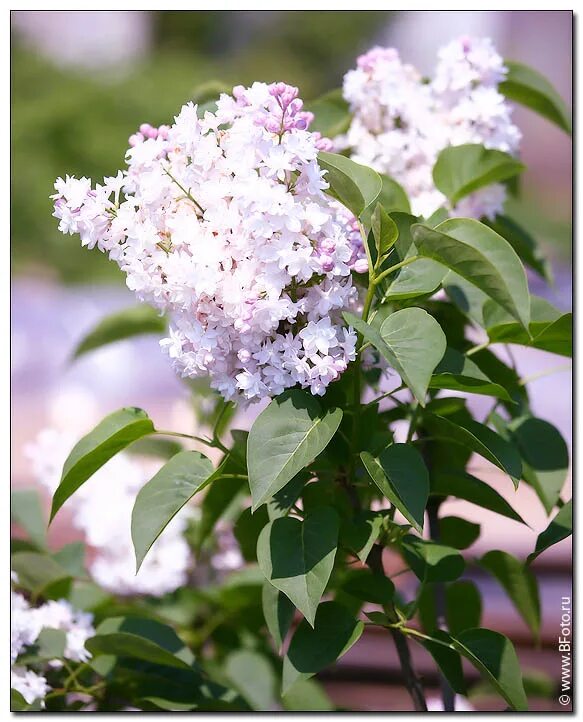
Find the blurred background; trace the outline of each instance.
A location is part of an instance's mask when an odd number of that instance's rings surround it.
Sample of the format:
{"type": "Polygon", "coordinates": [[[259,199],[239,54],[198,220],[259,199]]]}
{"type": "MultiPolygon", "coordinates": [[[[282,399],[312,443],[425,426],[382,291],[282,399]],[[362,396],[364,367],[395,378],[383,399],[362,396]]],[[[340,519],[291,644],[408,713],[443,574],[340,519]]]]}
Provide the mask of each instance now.
{"type": "MultiPolygon", "coordinates": [[[[358,54],[374,44],[394,45],[406,60],[430,74],[438,47],[460,34],[491,36],[502,56],[529,64],[548,77],[570,107],[572,102],[572,14],[565,11],[371,12],[237,11],[13,11],[12,15],[11,232],[12,276],[13,484],[31,483],[23,446],[46,426],[85,431],[90,422],[123,405],[143,406],[162,427],[179,429],[192,422],[187,391],[173,375],[154,337],[125,342],[91,353],[73,365],[69,360],[76,343],[104,314],[135,303],[118,269],[99,252],[82,249],[76,238],[59,234],[49,198],[55,177],[68,173],[98,179],[122,167],[128,137],[143,122],[167,124],[200,85],[216,80],[228,85],[280,80],[299,86],[305,101],[339,85],[358,54]]],[[[522,158],[528,167],[519,199],[512,199],[512,213],[540,241],[552,264],[556,285],[547,289],[533,276],[530,290],[548,298],[563,310],[571,310],[572,142],[562,131],[527,110],[516,108],[514,118],[523,133],[522,158]]],[[[526,628],[498,589],[481,582],[489,595],[484,622],[516,639],[525,665],[558,679],[560,663],[555,647],[560,598],[570,593],[570,544],[566,541],[547,553],[537,566],[542,583],[543,645],[539,651],[530,645],[526,628]]],[[[382,642],[371,635],[345,656],[326,683],[336,703],[354,709],[407,709],[407,700],[399,687],[396,664],[382,642]],[[387,678],[386,663],[396,665],[387,678]],[[387,680],[396,686],[387,695],[387,680]]],[[[571,375],[560,357],[518,348],[516,365],[524,376],[559,367],[556,374],[539,378],[530,388],[537,414],[555,424],[571,444],[571,375]]],[[[531,530],[512,523],[502,529],[499,516],[479,514],[484,529],[483,546],[491,548],[504,532],[505,548],[523,557],[533,548],[536,536],[547,521],[530,489],[525,486],[511,500],[532,523],[531,530]]],[[[66,537],[69,532],[65,517],[52,533],[66,537]]],[[[510,499],[505,483],[498,490],[510,499]]]]}

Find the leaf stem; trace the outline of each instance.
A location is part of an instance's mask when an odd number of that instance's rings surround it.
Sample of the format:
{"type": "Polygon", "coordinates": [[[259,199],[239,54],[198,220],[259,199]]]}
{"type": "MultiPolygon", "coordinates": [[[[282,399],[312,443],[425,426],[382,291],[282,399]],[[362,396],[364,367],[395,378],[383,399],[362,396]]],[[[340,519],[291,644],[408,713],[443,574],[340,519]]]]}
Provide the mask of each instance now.
{"type": "Polygon", "coordinates": [[[398,270],[403,267],[420,259],[420,255],[415,255],[400,262],[390,267],[375,277],[374,282],[374,286],[378,285],[384,278],[398,270]]]}

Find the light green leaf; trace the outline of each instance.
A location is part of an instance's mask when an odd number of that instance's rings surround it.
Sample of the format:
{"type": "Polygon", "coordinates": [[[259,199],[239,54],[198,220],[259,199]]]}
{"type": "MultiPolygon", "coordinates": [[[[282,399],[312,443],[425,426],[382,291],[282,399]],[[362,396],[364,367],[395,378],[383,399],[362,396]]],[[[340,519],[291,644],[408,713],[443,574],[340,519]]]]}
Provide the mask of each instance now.
{"type": "Polygon", "coordinates": [[[545,530],[538,535],[534,552],[528,556],[527,563],[532,563],[537,557],[551,546],[570,536],[572,532],[572,502],[570,499],[559,511],[545,530]]]}
{"type": "Polygon", "coordinates": [[[38,648],[38,656],[43,659],[53,660],[63,658],[67,641],[67,635],[65,631],[60,629],[45,627],[41,631],[35,643],[38,648]]]}
{"type": "Polygon", "coordinates": [[[451,146],[444,148],[439,154],[433,169],[433,178],[435,185],[450,201],[454,205],[461,199],[485,186],[509,179],[523,171],[525,166],[510,155],[498,150],[488,149],[480,144],[464,144],[466,145],[451,146]]]}
{"type": "Polygon", "coordinates": [[[403,300],[431,294],[438,289],[448,272],[442,265],[428,258],[421,258],[415,262],[405,266],[398,271],[394,278],[389,284],[383,294],[383,301],[403,300]]]}
{"type": "Polygon", "coordinates": [[[314,678],[297,681],[282,699],[282,703],[285,710],[291,712],[304,712],[308,711],[321,712],[327,712],[334,711],[335,708],[333,703],[327,695],[322,686],[314,678]]]}
{"type": "Polygon", "coordinates": [[[514,446],[488,427],[478,422],[467,419],[459,419],[459,424],[449,418],[433,414],[425,414],[424,423],[432,438],[439,439],[464,446],[483,457],[508,474],[516,487],[522,475],[522,465],[519,453],[514,446]]]}
{"type": "Polygon", "coordinates": [[[68,498],[86,481],[111,458],[134,441],[154,432],[154,425],[144,410],[128,407],[113,413],[106,417],[88,434],[77,443],[65,461],[60,483],[54,494],[50,518],[51,521],[68,498]]]}
{"type": "Polygon", "coordinates": [[[569,463],[569,454],[566,442],[558,430],[547,421],[529,416],[521,416],[507,425],[512,439],[517,446],[523,459],[523,478],[535,489],[548,515],[555,506],[568,475],[569,463]]]}
{"type": "Polygon", "coordinates": [[[504,61],[508,71],[505,79],[499,86],[499,91],[509,99],[519,103],[533,110],[557,125],[568,133],[571,134],[571,123],[570,116],[567,106],[548,80],[542,75],[533,69],[523,64],[512,61],[504,61]]]}
{"type": "Polygon", "coordinates": [[[379,202],[377,204],[371,218],[371,228],[375,242],[377,258],[385,256],[391,249],[398,237],[398,229],[395,223],[379,202]]]}
{"type": "Polygon", "coordinates": [[[493,221],[489,220],[484,220],[485,224],[492,228],[498,234],[508,241],[522,261],[529,266],[544,279],[551,283],[552,279],[552,273],[549,264],[538,247],[533,237],[513,219],[507,216],[498,215],[493,221]]]}
{"type": "Polygon", "coordinates": [[[492,550],[483,556],[479,561],[479,565],[493,575],[504,589],[520,614],[537,639],[539,639],[541,616],[539,593],[536,579],[532,572],[519,560],[504,551],[492,550]]]}
{"type": "Polygon", "coordinates": [[[112,343],[138,335],[149,334],[161,335],[166,331],[167,323],[165,318],[161,317],[159,312],[144,303],[109,315],[102,319],[91,332],[87,334],[77,346],[73,354],[73,358],[78,358],[88,352],[112,343]]]}
{"type": "Polygon", "coordinates": [[[19,525],[27,534],[29,538],[35,545],[41,549],[46,548],[46,522],[39,494],[37,488],[25,488],[21,489],[11,489],[10,504],[10,512],[12,521],[19,525]]]}
{"type": "Polygon", "coordinates": [[[18,576],[18,585],[32,593],[33,597],[42,596],[48,598],[52,598],[66,595],[70,587],[71,579],[71,574],[49,555],[24,551],[11,554],[11,568],[18,576]]]}
{"type": "MultiPolygon", "coordinates": [[[[525,271],[520,260],[508,242],[488,227],[476,220],[461,218],[454,218],[441,223],[434,229],[418,224],[412,226],[411,230],[414,242],[419,254],[431,258],[445,266],[473,285],[504,308],[527,329],[530,318],[530,299],[525,271]]],[[[448,285],[446,278],[443,284],[448,285]]]]}
{"type": "Polygon", "coordinates": [[[284,640],[289,630],[294,616],[295,608],[289,598],[275,587],[267,580],[262,587],[262,607],[265,620],[270,633],[275,643],[277,650],[281,650],[284,640]]]}
{"type": "Polygon", "coordinates": [[[303,521],[292,517],[282,517],[273,520],[263,529],[259,537],[257,548],[258,563],[266,579],[289,598],[313,627],[317,608],[331,574],[337,547],[339,530],[339,517],[332,508],[321,506],[308,513],[303,521]]]}
{"type": "Polygon", "coordinates": [[[264,712],[271,708],[274,702],[276,683],[274,670],[268,659],[263,655],[255,651],[247,649],[238,649],[229,653],[224,662],[224,671],[229,681],[254,710],[264,712]]]}
{"type": "Polygon", "coordinates": [[[451,496],[462,499],[481,507],[523,524],[527,524],[521,517],[500,494],[487,484],[473,476],[464,472],[451,471],[447,473],[438,472],[432,475],[432,483],[431,494],[438,496],[451,496]]]}
{"type": "Polygon", "coordinates": [[[455,349],[448,347],[441,361],[435,369],[429,385],[430,388],[446,389],[489,396],[509,401],[513,401],[504,387],[491,381],[472,360],[455,349]]]}
{"type": "Polygon", "coordinates": [[[361,458],[366,469],[372,479],[383,494],[421,534],[423,526],[425,509],[429,493],[429,476],[425,464],[421,455],[413,446],[405,444],[393,444],[388,447],[376,458],[367,452],[362,452],[361,458]]]}
{"type": "Polygon", "coordinates": [[[357,620],[342,606],[335,602],[325,602],[319,606],[313,629],[304,621],[300,624],[293,637],[284,660],[282,694],[286,695],[293,685],[302,680],[306,680],[333,663],[347,652],[359,639],[364,628],[363,623],[357,620]]]}
{"type": "Polygon", "coordinates": [[[425,396],[432,373],[444,354],[446,347],[445,335],[436,320],[421,308],[406,308],[393,313],[384,320],[379,331],[346,311],[343,315],[346,321],[376,347],[391,367],[398,372],[402,380],[411,390],[421,405],[425,405],[425,396]]]}
{"type": "Polygon", "coordinates": [[[471,580],[459,580],[447,586],[446,591],[446,618],[447,626],[451,634],[455,636],[467,629],[478,627],[480,624],[482,612],[482,602],[480,593],[476,585],[471,580]]]}
{"type": "Polygon", "coordinates": [[[482,628],[464,630],[456,638],[452,638],[452,642],[457,650],[477,668],[515,711],[527,711],[528,705],[522,681],[520,665],[514,647],[508,638],[497,632],[482,628]]]}
{"type": "Polygon", "coordinates": [[[348,103],[344,100],[341,88],[337,88],[324,94],[306,106],[306,110],[314,114],[314,118],[310,126],[310,132],[320,132],[325,138],[332,138],[347,131],[350,125],[351,119],[350,109],[348,103]]]}
{"type": "Polygon", "coordinates": [[[148,551],[167,525],[194,494],[202,489],[215,478],[212,464],[208,458],[196,451],[183,451],[170,459],[150,481],[144,485],[138,494],[132,512],[131,531],[136,557],[136,571],[138,571],[148,551]]]}
{"type": "Polygon", "coordinates": [[[342,417],[342,411],[337,408],[323,411],[317,400],[311,394],[298,390],[289,390],[274,399],[255,421],[248,436],[247,456],[249,483],[253,500],[253,511],[280,490],[299,472],[319,455],[329,443],[339,427],[342,417]]]}
{"type": "Polygon", "coordinates": [[[373,208],[382,190],[382,182],[380,176],[373,170],[357,163],[341,155],[321,151],[318,155],[318,162],[321,168],[327,171],[325,179],[330,185],[330,190],[355,216],[359,217],[367,207],[373,208]]]}

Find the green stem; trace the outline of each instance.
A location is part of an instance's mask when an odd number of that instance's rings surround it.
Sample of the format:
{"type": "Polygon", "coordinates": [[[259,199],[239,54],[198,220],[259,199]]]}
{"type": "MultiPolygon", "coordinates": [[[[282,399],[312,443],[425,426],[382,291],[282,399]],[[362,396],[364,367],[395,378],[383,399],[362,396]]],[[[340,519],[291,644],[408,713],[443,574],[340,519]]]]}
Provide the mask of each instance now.
{"type": "Polygon", "coordinates": [[[466,356],[471,356],[476,353],[489,347],[490,343],[489,339],[488,341],[485,342],[481,344],[475,346],[471,348],[466,352],[466,356]]]}
{"type": "Polygon", "coordinates": [[[378,275],[374,280],[374,286],[378,285],[384,278],[398,270],[403,267],[420,259],[420,256],[416,255],[402,261],[387,269],[378,275]]]}
{"type": "Polygon", "coordinates": [[[226,447],[216,438],[212,440],[197,436],[174,431],[162,430],[157,430],[154,432],[160,435],[164,435],[182,438],[185,438],[199,442],[211,448],[217,448],[225,454],[229,453],[229,449],[226,447]]]}
{"type": "Polygon", "coordinates": [[[205,211],[195,198],[191,195],[190,190],[188,190],[166,169],[164,169],[165,174],[180,188],[188,199],[194,204],[201,214],[204,214],[205,211]]]}

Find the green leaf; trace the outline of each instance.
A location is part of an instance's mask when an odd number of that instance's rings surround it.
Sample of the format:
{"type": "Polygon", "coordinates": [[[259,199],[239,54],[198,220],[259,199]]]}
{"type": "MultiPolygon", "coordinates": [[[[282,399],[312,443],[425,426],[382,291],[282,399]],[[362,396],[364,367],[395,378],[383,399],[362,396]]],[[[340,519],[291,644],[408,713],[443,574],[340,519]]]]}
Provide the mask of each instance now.
{"type": "Polygon", "coordinates": [[[24,551],[15,553],[11,557],[11,569],[18,575],[19,585],[32,593],[33,597],[42,596],[48,598],[66,596],[70,586],[71,574],[49,555],[24,551]]]}
{"type": "Polygon", "coordinates": [[[423,582],[444,582],[456,580],[463,572],[465,567],[465,561],[457,549],[433,542],[424,540],[412,535],[406,535],[403,539],[402,545],[405,559],[419,580],[423,582]]]}
{"type": "Polygon", "coordinates": [[[456,649],[478,669],[513,709],[517,711],[526,711],[528,707],[526,696],[524,690],[519,662],[513,646],[509,639],[500,633],[482,628],[466,630],[451,640],[456,649]]]}
{"type": "Polygon", "coordinates": [[[77,443],[65,461],[60,483],[53,497],[50,519],[52,521],[58,511],[69,497],[100,468],[111,458],[134,441],[154,432],[154,425],[144,410],[128,407],[113,413],[106,417],[88,434],[77,443]]]}
{"type": "Polygon", "coordinates": [[[273,399],[269,405],[256,419],[249,434],[247,452],[249,483],[253,500],[253,511],[269,499],[286,485],[299,472],[319,455],[329,443],[339,427],[342,417],[342,411],[336,408],[324,411],[316,399],[308,393],[298,390],[289,390],[273,399]]]}
{"type": "Polygon", "coordinates": [[[266,579],[289,598],[313,627],[317,608],[331,574],[337,547],[339,530],[339,517],[331,507],[318,507],[306,515],[304,521],[291,517],[281,517],[270,522],[262,531],[259,537],[257,548],[258,563],[266,579]]]}
{"type": "Polygon", "coordinates": [[[215,476],[211,461],[199,452],[193,451],[183,451],[170,459],[150,481],[144,485],[138,494],[132,512],[131,531],[136,557],[136,572],[138,571],[148,551],[167,525],[189,500],[207,484],[211,482],[215,476]]]}
{"type": "Polygon", "coordinates": [[[446,417],[428,413],[424,415],[423,422],[433,438],[461,445],[480,455],[508,474],[516,487],[522,475],[522,463],[518,452],[514,445],[508,442],[487,426],[472,420],[455,417],[456,421],[446,417]]]}
{"type": "Polygon", "coordinates": [[[485,224],[492,228],[498,234],[508,241],[522,261],[529,266],[544,279],[551,283],[552,280],[552,273],[550,267],[543,254],[539,249],[533,237],[513,219],[509,217],[498,214],[494,220],[484,220],[485,224]]]}
{"type": "Polygon", "coordinates": [[[295,632],[284,660],[282,692],[284,696],[298,681],[308,679],[333,663],[347,652],[359,639],[364,628],[363,622],[357,620],[342,606],[335,602],[325,602],[319,606],[313,630],[304,619],[295,632]]]}
{"type": "Polygon", "coordinates": [[[435,369],[429,385],[430,388],[446,389],[495,397],[511,402],[512,400],[506,389],[502,386],[490,380],[471,359],[453,348],[448,347],[442,359],[435,369]]]}
{"type": "Polygon", "coordinates": [[[415,262],[401,268],[390,282],[383,294],[383,302],[409,299],[434,293],[440,286],[448,271],[440,264],[428,258],[421,258],[415,262]]]}
{"type": "Polygon", "coordinates": [[[39,494],[37,488],[25,488],[21,489],[11,489],[10,496],[10,512],[12,521],[19,525],[27,534],[29,538],[35,545],[41,549],[46,548],[46,522],[39,494]]]}
{"type": "Polygon", "coordinates": [[[295,608],[289,598],[275,587],[267,580],[262,587],[262,605],[264,617],[269,631],[275,643],[277,650],[281,650],[282,645],[293,620],[295,608]]]}
{"type": "Polygon", "coordinates": [[[335,710],[334,704],[327,695],[323,687],[314,678],[297,681],[282,699],[282,703],[285,710],[291,712],[303,712],[307,711],[322,712],[329,712],[335,710]]]}
{"type": "Polygon", "coordinates": [[[67,636],[64,630],[44,627],[41,631],[35,643],[38,648],[38,656],[44,659],[53,660],[65,657],[65,649],[67,641],[67,636]]]}
{"type": "Polygon", "coordinates": [[[243,557],[246,562],[252,562],[256,561],[256,551],[258,538],[260,533],[264,526],[268,523],[269,519],[267,508],[263,505],[253,514],[250,508],[244,509],[238,518],[233,528],[234,535],[238,543],[243,557]]]}
{"type": "Polygon", "coordinates": [[[380,176],[373,170],[357,163],[341,155],[321,151],[318,155],[318,161],[320,168],[326,171],[325,179],[330,185],[330,190],[356,217],[360,216],[367,207],[373,207],[382,190],[382,182],[380,176]]]}
{"type": "Polygon", "coordinates": [[[272,707],[274,700],[276,684],[275,674],[272,666],[267,658],[258,652],[246,649],[240,649],[230,652],[224,661],[224,670],[227,677],[233,686],[249,704],[255,710],[264,712],[272,707]]]}
{"type": "Polygon", "coordinates": [[[447,586],[446,593],[446,618],[447,626],[451,634],[455,636],[467,629],[471,629],[480,626],[482,611],[482,603],[480,593],[474,582],[467,580],[459,580],[447,586]]]}
{"type": "Polygon", "coordinates": [[[498,150],[488,149],[480,144],[466,144],[447,147],[440,152],[433,169],[433,178],[435,185],[450,201],[453,206],[466,196],[488,185],[506,180],[515,176],[524,170],[525,166],[510,155],[498,150]]]}
{"type": "Polygon", "coordinates": [[[391,249],[398,237],[398,229],[395,223],[379,202],[377,204],[371,218],[371,228],[375,242],[377,258],[385,256],[391,249]]]}
{"type": "Polygon", "coordinates": [[[499,306],[491,301],[485,302],[482,307],[483,324],[486,329],[491,343],[507,343],[523,345],[569,357],[572,356],[572,313],[563,314],[544,299],[532,295],[531,300],[531,320],[529,326],[528,333],[510,316],[499,306]]]}
{"type": "Polygon", "coordinates": [[[11,689],[10,702],[10,712],[17,712],[27,710],[28,704],[24,698],[21,693],[14,689],[11,689]]]}
{"type": "Polygon", "coordinates": [[[306,470],[302,470],[278,492],[274,495],[267,505],[268,517],[272,519],[287,515],[300,496],[306,484],[310,479],[311,475],[306,470]]]}
{"type": "Polygon", "coordinates": [[[66,571],[73,577],[82,577],[86,576],[85,569],[85,560],[86,546],[84,542],[73,542],[64,546],[59,550],[53,554],[54,560],[66,571]]]}
{"type": "Polygon", "coordinates": [[[412,226],[411,232],[419,254],[431,258],[445,266],[473,285],[504,308],[528,330],[530,315],[530,299],[525,271],[520,260],[508,242],[488,227],[476,220],[463,218],[454,218],[441,223],[434,229],[418,224],[412,226]]]}
{"type": "Polygon", "coordinates": [[[109,315],[102,319],[91,332],[84,337],[74,350],[73,358],[78,358],[88,352],[109,344],[135,336],[145,334],[152,334],[161,335],[166,331],[167,323],[164,317],[161,317],[159,312],[144,303],[109,315]]]}
{"type": "Polygon", "coordinates": [[[451,471],[432,474],[431,483],[432,481],[431,494],[439,496],[452,496],[469,502],[523,524],[527,524],[522,518],[499,493],[487,484],[473,476],[464,472],[451,471]]]}
{"type": "Polygon", "coordinates": [[[534,552],[530,554],[527,560],[528,564],[532,563],[539,555],[555,544],[570,536],[572,532],[572,502],[570,499],[559,511],[545,530],[538,535],[534,552]]]}
{"type": "Polygon", "coordinates": [[[499,91],[509,99],[526,106],[557,125],[569,134],[571,133],[571,124],[570,115],[567,106],[548,80],[542,75],[530,67],[514,61],[504,61],[508,71],[505,79],[499,86],[499,91]]]}
{"type": "Polygon", "coordinates": [[[373,574],[369,571],[365,569],[359,569],[351,572],[346,580],[342,585],[343,591],[362,600],[385,606],[392,602],[395,592],[395,587],[392,581],[383,575],[379,574],[373,574]]]}
{"type": "Polygon", "coordinates": [[[512,439],[517,446],[523,460],[523,475],[525,479],[535,490],[549,515],[558,500],[561,491],[567,479],[569,464],[569,454],[566,442],[556,427],[544,420],[528,416],[522,416],[512,421],[508,426],[512,439]]]}
{"type": "Polygon", "coordinates": [[[86,649],[95,657],[103,655],[141,660],[150,663],[179,669],[192,670],[194,659],[192,653],[170,627],[154,620],[137,617],[111,617],[102,622],[96,630],[96,635],[85,642],[86,649]]]}
{"type": "Polygon", "coordinates": [[[457,549],[466,549],[472,545],[478,538],[480,533],[480,525],[472,523],[462,518],[453,516],[448,516],[439,518],[440,538],[440,542],[457,549]]]}
{"type": "Polygon", "coordinates": [[[347,131],[351,122],[351,116],[348,103],[344,100],[341,87],[326,93],[307,105],[306,109],[314,114],[314,118],[310,126],[310,132],[320,132],[325,138],[332,138],[347,131]]]}
{"type": "Polygon", "coordinates": [[[372,479],[383,494],[421,534],[423,528],[424,514],[429,492],[429,476],[425,464],[421,455],[413,446],[405,444],[393,444],[388,447],[376,458],[367,452],[362,452],[361,458],[366,469],[372,479]]]}
{"type": "Polygon", "coordinates": [[[446,644],[450,644],[450,638],[448,634],[438,629],[432,632],[432,639],[425,639],[414,637],[431,655],[447,681],[451,687],[456,693],[464,695],[467,694],[467,690],[463,672],[460,654],[454,649],[444,646],[446,644]]]}
{"type": "Polygon", "coordinates": [[[343,316],[348,323],[378,350],[392,368],[398,372],[402,380],[411,390],[421,405],[425,405],[425,396],[432,373],[444,354],[446,347],[446,337],[436,320],[421,308],[406,308],[393,313],[384,320],[379,331],[352,314],[344,311],[343,316]]]}
{"type": "Polygon", "coordinates": [[[541,617],[540,602],[537,581],[532,572],[519,560],[504,551],[492,550],[483,556],[479,561],[479,565],[493,575],[504,589],[520,614],[536,638],[539,639],[541,617]]]}
{"type": "Polygon", "coordinates": [[[349,548],[358,558],[364,564],[374,544],[378,538],[383,524],[384,517],[382,513],[373,512],[364,510],[360,512],[352,518],[343,520],[340,537],[342,544],[349,548]]]}

